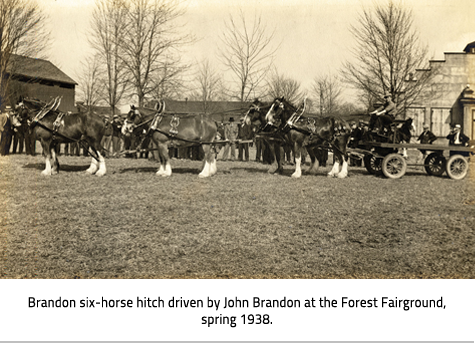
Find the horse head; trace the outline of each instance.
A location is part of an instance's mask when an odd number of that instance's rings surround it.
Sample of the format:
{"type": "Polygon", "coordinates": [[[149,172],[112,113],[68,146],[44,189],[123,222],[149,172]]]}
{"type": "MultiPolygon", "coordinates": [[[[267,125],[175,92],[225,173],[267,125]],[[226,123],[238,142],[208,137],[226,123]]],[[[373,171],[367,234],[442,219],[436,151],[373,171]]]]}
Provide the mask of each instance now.
{"type": "Polygon", "coordinates": [[[30,126],[34,127],[41,119],[51,112],[56,112],[61,102],[61,97],[57,96],[59,97],[54,98],[48,103],[44,104],[40,102],[40,103],[35,105],[39,106],[37,105],[42,105],[40,109],[34,117],[30,126]]]}
{"type": "Polygon", "coordinates": [[[283,97],[275,98],[265,118],[268,123],[272,124],[277,123],[285,125],[289,122],[293,122],[297,121],[300,116],[304,113],[306,105],[306,99],[304,99],[302,106],[298,108],[295,107],[283,97]]]}

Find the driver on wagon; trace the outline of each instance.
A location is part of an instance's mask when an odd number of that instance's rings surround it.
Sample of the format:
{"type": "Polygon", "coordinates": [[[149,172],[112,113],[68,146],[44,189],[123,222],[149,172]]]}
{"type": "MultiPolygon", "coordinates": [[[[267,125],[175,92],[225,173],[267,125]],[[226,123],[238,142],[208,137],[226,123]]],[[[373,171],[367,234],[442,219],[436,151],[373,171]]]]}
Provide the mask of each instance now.
{"type": "Polygon", "coordinates": [[[389,129],[389,125],[393,122],[396,116],[396,104],[392,100],[392,95],[388,93],[384,95],[385,103],[379,108],[370,113],[371,117],[369,127],[374,131],[378,133],[382,133],[385,128],[389,129]]]}

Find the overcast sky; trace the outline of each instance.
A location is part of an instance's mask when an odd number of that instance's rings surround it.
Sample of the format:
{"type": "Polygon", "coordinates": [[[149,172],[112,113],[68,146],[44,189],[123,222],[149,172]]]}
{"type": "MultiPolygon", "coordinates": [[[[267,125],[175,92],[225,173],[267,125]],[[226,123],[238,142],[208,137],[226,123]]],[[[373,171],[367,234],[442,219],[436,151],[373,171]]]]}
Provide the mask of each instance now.
{"type": "MultiPolygon", "coordinates": [[[[300,81],[303,87],[309,88],[314,77],[326,73],[336,73],[345,60],[351,59],[350,49],[353,45],[353,37],[349,27],[356,24],[358,15],[364,7],[370,7],[375,3],[387,3],[387,0],[190,0],[185,0],[186,14],[183,19],[186,24],[184,29],[194,34],[199,40],[185,50],[187,61],[197,61],[203,58],[209,58],[217,68],[222,69],[215,57],[220,42],[219,37],[224,27],[224,21],[232,14],[237,14],[241,8],[246,16],[253,17],[255,13],[261,14],[269,30],[275,29],[276,44],[280,43],[280,48],[277,54],[275,64],[278,70],[288,76],[300,81]]],[[[415,29],[419,31],[421,42],[429,46],[431,56],[436,59],[443,59],[443,52],[461,52],[466,44],[475,40],[475,0],[406,0],[401,2],[413,11],[415,29]]],[[[51,60],[75,80],[80,69],[80,63],[91,53],[87,40],[94,0],[37,0],[50,17],[49,24],[53,39],[50,55],[51,60]]]]}

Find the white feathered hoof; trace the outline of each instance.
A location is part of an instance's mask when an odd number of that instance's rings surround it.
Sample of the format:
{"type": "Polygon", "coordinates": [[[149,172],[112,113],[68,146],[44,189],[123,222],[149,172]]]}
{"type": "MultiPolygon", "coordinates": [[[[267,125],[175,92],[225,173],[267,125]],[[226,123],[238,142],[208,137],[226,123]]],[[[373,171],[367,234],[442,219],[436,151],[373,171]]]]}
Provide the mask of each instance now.
{"type": "Polygon", "coordinates": [[[340,172],[336,177],[342,179],[342,178],[346,178],[347,177],[347,173],[340,172]]]}
{"type": "Polygon", "coordinates": [[[104,171],[98,170],[95,174],[96,176],[101,177],[105,175],[106,173],[106,171],[104,171]]]}
{"type": "Polygon", "coordinates": [[[86,171],[86,173],[92,175],[96,173],[98,169],[97,166],[93,165],[91,165],[86,171]]]}

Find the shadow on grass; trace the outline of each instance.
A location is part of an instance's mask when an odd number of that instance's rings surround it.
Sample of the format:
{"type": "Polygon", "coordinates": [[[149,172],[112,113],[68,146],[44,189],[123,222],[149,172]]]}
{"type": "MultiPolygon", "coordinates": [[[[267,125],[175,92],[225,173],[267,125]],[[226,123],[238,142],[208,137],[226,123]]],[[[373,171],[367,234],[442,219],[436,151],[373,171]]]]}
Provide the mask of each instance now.
{"type": "MultiPolygon", "coordinates": [[[[78,172],[85,171],[89,168],[89,164],[87,165],[69,165],[60,163],[59,167],[59,171],[70,172],[78,172]]],[[[30,169],[44,170],[45,168],[45,163],[29,163],[25,165],[24,164],[23,168],[30,169]]]]}
{"type": "MultiPolygon", "coordinates": [[[[132,172],[137,173],[156,173],[158,170],[159,166],[155,167],[138,167],[124,168],[117,172],[120,174],[123,174],[132,172]]],[[[192,168],[173,168],[172,166],[172,175],[175,174],[194,174],[198,175],[200,173],[200,169],[192,168]]]]}

